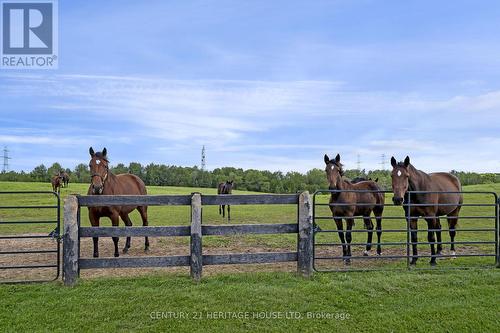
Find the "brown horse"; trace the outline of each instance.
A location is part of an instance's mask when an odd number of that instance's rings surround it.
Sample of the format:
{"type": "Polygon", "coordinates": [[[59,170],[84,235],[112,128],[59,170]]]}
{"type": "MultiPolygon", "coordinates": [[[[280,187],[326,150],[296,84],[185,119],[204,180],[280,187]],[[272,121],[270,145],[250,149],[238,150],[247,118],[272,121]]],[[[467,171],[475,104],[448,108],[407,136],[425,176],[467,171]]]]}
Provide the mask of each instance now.
{"type": "Polygon", "coordinates": [[[59,175],[62,178],[63,186],[64,187],[66,188],[68,186],[70,178],[68,173],[66,171],[62,170],[60,170],[59,175]]]}
{"type": "MultiPolygon", "coordinates": [[[[91,184],[88,190],[88,195],[147,195],[145,183],[137,176],[130,174],[124,174],[114,175],[109,169],[109,162],[107,156],[107,151],[105,147],[102,152],[95,153],[91,146],[89,150],[91,157],[89,164],[91,175],[91,184]]],[[[113,226],[118,226],[120,216],[127,227],[132,226],[132,222],[128,215],[136,208],[139,212],[144,226],[148,226],[147,211],[147,206],[109,206],[105,207],[89,207],[89,218],[92,226],[99,226],[99,221],[101,217],[109,217],[113,226]]],[[[119,237],[112,237],[115,249],[114,254],[115,258],[119,256],[118,245],[119,237]]],[[[98,237],[93,237],[94,247],[93,257],[98,257],[98,237]]],[[[130,247],[130,237],[127,237],[126,243],[122,253],[126,253],[130,247]]],[[[145,252],[149,247],[149,242],[148,237],[145,237],[145,252]]]]}
{"type": "Polygon", "coordinates": [[[436,265],[435,239],[434,232],[437,237],[437,255],[441,254],[442,248],[439,216],[447,215],[449,230],[451,241],[451,255],[455,255],[454,240],[456,232],[455,227],[458,221],[458,217],[463,201],[463,197],[461,193],[410,193],[407,191],[420,191],[439,192],[443,191],[454,192],[461,192],[461,185],[458,178],[449,173],[440,172],[428,174],[415,168],[410,162],[410,158],[407,156],[404,161],[398,163],[394,157],[391,158],[391,164],[393,168],[391,176],[394,196],[392,201],[397,205],[403,205],[404,211],[411,229],[411,237],[413,256],[410,264],[415,265],[417,261],[417,222],[419,217],[423,217],[427,221],[428,229],[437,231],[428,231],[428,240],[431,250],[431,256],[430,265],[436,265]],[[423,205],[421,206],[411,206],[413,204],[423,205]],[[410,211],[409,211],[408,202],[410,205],[410,211]]]}
{"type": "Polygon", "coordinates": [[[345,264],[350,264],[351,249],[350,244],[352,239],[352,235],[351,231],[354,224],[354,216],[362,216],[363,218],[365,227],[368,231],[366,249],[363,254],[367,256],[372,247],[373,225],[370,215],[373,211],[376,220],[377,238],[377,254],[381,255],[381,246],[380,244],[382,231],[381,225],[385,199],[384,194],[376,183],[372,181],[362,181],[354,184],[348,181],[342,179],[343,171],[339,153],[332,161],[325,153],[324,160],[326,166],[325,170],[330,190],[337,190],[340,192],[332,192],[329,203],[337,205],[330,205],[331,212],[337,226],[338,232],[342,245],[344,260],[345,264]],[[344,240],[343,224],[342,218],[346,218],[347,228],[344,240]],[[344,244],[347,239],[347,245],[344,244]]]}
{"type": "Polygon", "coordinates": [[[51,179],[51,183],[53,191],[54,192],[60,193],[60,190],[62,186],[62,181],[63,183],[62,177],[59,175],[54,175],[51,179]]]}
{"type": "MultiPolygon", "coordinates": [[[[218,184],[217,195],[223,194],[232,194],[232,191],[234,183],[232,179],[231,181],[222,182],[218,184]]],[[[224,219],[225,215],[225,205],[219,205],[219,213],[224,219]]],[[[230,205],[227,205],[228,218],[228,222],[230,222],[230,205]]]]}

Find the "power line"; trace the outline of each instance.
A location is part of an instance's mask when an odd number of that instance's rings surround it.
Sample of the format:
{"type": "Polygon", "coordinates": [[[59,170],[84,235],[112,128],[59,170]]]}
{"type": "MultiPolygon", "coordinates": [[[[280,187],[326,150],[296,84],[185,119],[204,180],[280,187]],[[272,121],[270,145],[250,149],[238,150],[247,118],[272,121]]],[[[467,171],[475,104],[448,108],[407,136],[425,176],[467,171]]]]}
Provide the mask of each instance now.
{"type": "Polygon", "coordinates": [[[205,149],[205,145],[203,145],[201,155],[201,170],[204,171],[205,171],[206,165],[206,160],[205,149]]]}
{"type": "Polygon", "coordinates": [[[386,155],[384,154],[382,154],[381,157],[381,163],[380,163],[382,166],[382,170],[385,170],[386,159],[386,155]]]}
{"type": "Polygon", "coordinates": [[[7,147],[8,146],[4,146],[3,153],[3,167],[2,172],[4,173],[8,171],[9,167],[9,159],[11,159],[8,155],[9,151],[7,147]]]}

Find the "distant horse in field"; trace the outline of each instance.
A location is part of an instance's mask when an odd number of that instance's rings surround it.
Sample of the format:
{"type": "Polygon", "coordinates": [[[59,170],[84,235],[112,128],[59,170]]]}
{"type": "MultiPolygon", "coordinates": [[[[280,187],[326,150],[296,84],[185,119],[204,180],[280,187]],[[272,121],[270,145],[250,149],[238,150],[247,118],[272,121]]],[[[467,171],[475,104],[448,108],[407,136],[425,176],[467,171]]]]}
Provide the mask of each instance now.
{"type": "MultiPolygon", "coordinates": [[[[359,177],[355,177],[355,178],[351,180],[352,185],[353,184],[358,183],[362,181],[372,181],[372,179],[372,178],[359,177]]],[[[379,179],[380,178],[377,178],[374,180],[373,181],[377,183],[379,179]]]]}
{"type": "MultiPolygon", "coordinates": [[[[218,184],[217,193],[218,195],[223,194],[232,194],[232,191],[234,184],[233,180],[230,181],[222,182],[218,184]]],[[[219,213],[224,219],[225,215],[225,205],[219,205],[219,213]]],[[[227,205],[228,221],[229,223],[230,221],[230,205],[227,205]]]]}
{"type": "Polygon", "coordinates": [[[451,241],[451,255],[455,256],[454,240],[456,233],[455,228],[458,221],[458,217],[463,201],[463,197],[461,193],[413,193],[409,194],[408,191],[421,191],[438,192],[442,191],[455,192],[461,192],[461,184],[457,177],[449,173],[440,172],[428,174],[415,168],[410,162],[410,158],[407,156],[404,161],[398,163],[394,157],[391,158],[391,164],[393,168],[391,175],[392,179],[392,186],[394,195],[393,200],[394,204],[399,205],[405,204],[403,208],[411,229],[411,238],[413,254],[411,264],[415,265],[417,261],[417,222],[419,217],[423,217],[427,221],[428,229],[440,229],[435,232],[437,239],[437,254],[435,251],[434,239],[434,232],[428,231],[428,240],[431,250],[431,256],[430,265],[436,265],[436,259],[435,254],[440,255],[442,250],[441,237],[441,227],[439,216],[447,215],[449,230],[451,241]],[[428,204],[428,206],[411,206],[413,204],[428,204]],[[408,215],[408,203],[410,204],[411,208],[408,215]]]}
{"type": "Polygon", "coordinates": [[[60,190],[62,186],[63,181],[61,176],[59,175],[54,175],[51,179],[51,183],[53,191],[54,192],[60,193],[60,190]]]}
{"type": "Polygon", "coordinates": [[[329,206],[333,217],[337,226],[339,237],[342,243],[343,255],[345,264],[350,264],[351,249],[350,245],[352,238],[351,230],[354,224],[354,216],[362,216],[363,218],[365,227],[368,231],[366,249],[363,254],[367,256],[372,247],[373,225],[371,218],[371,213],[373,212],[376,220],[377,238],[377,254],[381,255],[381,241],[382,229],[381,225],[385,199],[384,194],[376,183],[372,181],[361,181],[357,183],[352,183],[342,179],[343,171],[339,153],[332,161],[325,153],[324,160],[326,166],[325,170],[330,190],[338,190],[342,192],[332,192],[330,199],[330,204],[337,204],[329,206]],[[347,231],[344,239],[343,225],[342,218],[345,218],[347,225],[347,231]],[[364,190],[367,192],[349,192],[364,190]]]}
{"type": "MultiPolygon", "coordinates": [[[[89,150],[91,158],[89,165],[91,176],[91,184],[88,190],[88,195],[147,195],[145,183],[137,176],[130,174],[122,174],[114,175],[109,169],[109,162],[107,156],[107,151],[105,147],[102,152],[95,153],[91,146],[89,150]]],[[[147,206],[107,206],[103,207],[89,207],[89,217],[91,225],[97,227],[99,226],[101,217],[109,217],[113,226],[118,226],[120,216],[127,227],[132,226],[132,222],[128,215],[136,208],[139,212],[144,226],[148,226],[147,210],[147,206]]],[[[114,256],[119,257],[118,245],[119,237],[112,237],[114,244],[114,256]]],[[[98,237],[93,237],[94,247],[93,257],[98,257],[98,237]]],[[[130,246],[130,237],[127,237],[126,243],[122,253],[127,253],[130,246]]],[[[149,242],[148,237],[145,237],[145,251],[149,250],[149,242]]]]}
{"type": "Polygon", "coordinates": [[[62,170],[59,172],[59,176],[62,177],[62,181],[65,188],[69,185],[69,181],[70,179],[69,175],[66,171],[62,170]]]}

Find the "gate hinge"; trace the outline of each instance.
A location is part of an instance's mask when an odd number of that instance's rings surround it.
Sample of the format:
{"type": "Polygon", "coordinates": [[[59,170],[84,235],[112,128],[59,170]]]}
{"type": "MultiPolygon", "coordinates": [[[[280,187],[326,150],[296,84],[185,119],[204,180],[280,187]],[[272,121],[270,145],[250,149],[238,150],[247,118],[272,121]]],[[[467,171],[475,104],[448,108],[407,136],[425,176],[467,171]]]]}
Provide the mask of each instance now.
{"type": "Polygon", "coordinates": [[[313,231],[314,233],[322,231],[322,230],[319,225],[315,224],[313,224],[313,231]]]}

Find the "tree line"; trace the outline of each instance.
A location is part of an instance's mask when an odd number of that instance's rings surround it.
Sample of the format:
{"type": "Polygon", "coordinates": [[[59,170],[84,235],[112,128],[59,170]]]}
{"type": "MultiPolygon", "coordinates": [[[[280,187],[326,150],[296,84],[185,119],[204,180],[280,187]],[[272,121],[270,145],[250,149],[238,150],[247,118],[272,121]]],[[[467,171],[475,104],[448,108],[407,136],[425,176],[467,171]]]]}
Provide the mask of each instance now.
{"type": "MultiPolygon", "coordinates": [[[[292,193],[305,190],[312,192],[318,189],[324,189],[328,188],[324,169],[312,169],[305,173],[293,172],[270,171],[229,167],[217,168],[211,171],[204,171],[197,167],[185,167],[152,163],[144,166],[136,162],[132,162],[127,166],[121,163],[111,168],[113,174],[130,173],[141,178],[148,185],[216,188],[219,182],[232,179],[235,183],[235,189],[260,192],[275,193],[292,193]]],[[[70,176],[72,183],[90,183],[90,174],[88,165],[82,163],[76,166],[73,170],[64,168],[57,161],[48,168],[42,164],[36,167],[30,172],[17,172],[13,171],[0,173],[0,181],[49,182],[51,177],[62,170],[66,171],[70,176]]],[[[358,177],[377,179],[380,186],[388,191],[391,187],[391,170],[345,170],[345,177],[351,179],[358,177]]],[[[491,183],[500,183],[500,174],[467,172],[453,170],[452,173],[458,177],[463,185],[467,185],[491,183]]]]}

